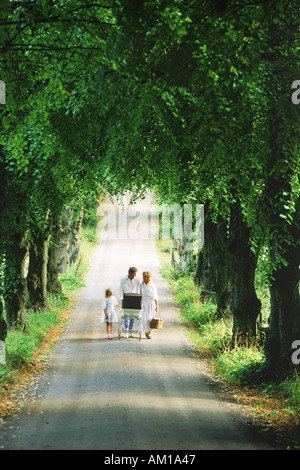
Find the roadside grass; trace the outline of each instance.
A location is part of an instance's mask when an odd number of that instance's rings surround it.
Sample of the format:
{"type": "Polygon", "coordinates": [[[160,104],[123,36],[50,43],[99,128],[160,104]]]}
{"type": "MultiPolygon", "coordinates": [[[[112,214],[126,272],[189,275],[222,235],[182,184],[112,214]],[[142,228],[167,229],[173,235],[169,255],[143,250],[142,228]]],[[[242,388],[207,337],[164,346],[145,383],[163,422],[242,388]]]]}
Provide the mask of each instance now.
{"type": "MultiPolygon", "coordinates": [[[[210,367],[215,374],[235,386],[251,393],[256,392],[256,409],[263,408],[267,402],[276,408],[280,405],[281,411],[292,416],[294,425],[300,425],[300,376],[289,377],[278,383],[274,382],[270,383],[264,380],[265,355],[264,350],[264,337],[258,336],[257,344],[247,347],[232,346],[232,317],[218,318],[216,314],[216,304],[214,300],[200,301],[200,288],[194,284],[192,273],[176,270],[171,266],[169,253],[166,249],[167,241],[158,239],[157,244],[161,265],[161,274],[168,282],[170,287],[174,294],[174,299],[179,305],[179,314],[183,324],[186,328],[186,334],[189,340],[202,356],[209,360],[210,367]],[[165,247],[163,252],[161,246],[165,247]]],[[[267,313],[268,294],[262,290],[260,293],[263,297],[264,321],[267,313]]],[[[272,417],[272,411],[269,412],[270,418],[278,419],[277,409],[272,417]]]]}
{"type": "Polygon", "coordinates": [[[0,364],[0,394],[7,384],[18,381],[18,374],[36,362],[36,351],[43,346],[43,343],[47,337],[52,337],[53,344],[46,351],[42,351],[41,354],[50,354],[60,336],[54,333],[58,328],[61,334],[67,324],[70,312],[74,306],[76,296],[85,284],[84,278],[88,271],[90,257],[94,249],[97,240],[96,236],[91,236],[91,229],[88,227],[82,227],[79,257],[77,261],[71,265],[69,265],[66,273],[60,276],[60,281],[62,285],[62,294],[52,295],[48,295],[49,309],[43,309],[38,312],[29,309],[26,314],[26,318],[28,325],[26,329],[16,328],[9,329],[5,343],[5,364],[0,364]]]}
{"type": "Polygon", "coordinates": [[[60,312],[69,306],[69,298],[65,295],[51,296],[48,299],[50,309],[44,309],[37,313],[31,310],[28,311],[26,317],[28,325],[26,329],[16,328],[9,329],[5,343],[6,357],[5,364],[0,365],[0,390],[7,382],[15,380],[16,373],[33,362],[33,353],[42,342],[47,334],[60,320],[60,312]]]}

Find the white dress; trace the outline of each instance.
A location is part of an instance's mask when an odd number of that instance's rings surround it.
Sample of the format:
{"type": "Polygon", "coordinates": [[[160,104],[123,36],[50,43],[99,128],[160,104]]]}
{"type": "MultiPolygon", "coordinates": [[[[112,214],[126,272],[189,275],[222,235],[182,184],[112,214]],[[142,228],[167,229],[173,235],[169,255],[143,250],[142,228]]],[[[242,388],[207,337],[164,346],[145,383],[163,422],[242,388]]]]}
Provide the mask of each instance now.
{"type": "Polygon", "coordinates": [[[108,316],[108,319],[105,318],[105,315],[104,310],[101,317],[101,322],[115,323],[118,322],[118,318],[115,309],[115,307],[118,303],[116,298],[113,295],[109,297],[104,299],[102,303],[102,308],[105,309],[108,316]]]}
{"type": "Polygon", "coordinates": [[[157,289],[154,283],[150,282],[147,284],[143,283],[141,284],[142,304],[142,332],[146,332],[150,331],[150,320],[155,317],[155,313],[156,313],[155,309],[156,307],[155,300],[159,300],[158,299],[157,289]]]}

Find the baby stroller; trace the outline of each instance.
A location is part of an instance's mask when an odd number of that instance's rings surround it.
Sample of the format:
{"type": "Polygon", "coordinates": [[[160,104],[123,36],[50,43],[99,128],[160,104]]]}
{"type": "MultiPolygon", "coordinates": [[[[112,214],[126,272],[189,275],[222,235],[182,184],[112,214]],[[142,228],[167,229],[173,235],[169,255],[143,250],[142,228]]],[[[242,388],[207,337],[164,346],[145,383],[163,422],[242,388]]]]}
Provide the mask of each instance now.
{"type": "Polygon", "coordinates": [[[122,302],[121,321],[120,326],[118,330],[118,338],[120,339],[125,332],[125,325],[124,323],[125,319],[134,319],[134,327],[131,332],[138,335],[139,341],[141,340],[142,327],[141,318],[141,309],[142,297],[140,294],[128,293],[124,293],[123,301],[122,302]]]}

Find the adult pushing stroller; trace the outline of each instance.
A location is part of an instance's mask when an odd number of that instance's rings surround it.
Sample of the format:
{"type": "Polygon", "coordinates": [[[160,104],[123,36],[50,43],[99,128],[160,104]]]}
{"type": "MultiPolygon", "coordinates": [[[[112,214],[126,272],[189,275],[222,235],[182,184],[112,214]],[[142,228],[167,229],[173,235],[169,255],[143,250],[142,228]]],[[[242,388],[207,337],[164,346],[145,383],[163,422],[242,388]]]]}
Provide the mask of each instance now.
{"type": "Polygon", "coordinates": [[[125,330],[125,319],[134,319],[134,328],[130,331],[134,335],[136,334],[140,342],[142,331],[141,314],[142,302],[142,298],[141,294],[129,293],[124,293],[122,304],[120,328],[118,330],[118,338],[121,339],[122,335],[129,332],[125,330]]]}

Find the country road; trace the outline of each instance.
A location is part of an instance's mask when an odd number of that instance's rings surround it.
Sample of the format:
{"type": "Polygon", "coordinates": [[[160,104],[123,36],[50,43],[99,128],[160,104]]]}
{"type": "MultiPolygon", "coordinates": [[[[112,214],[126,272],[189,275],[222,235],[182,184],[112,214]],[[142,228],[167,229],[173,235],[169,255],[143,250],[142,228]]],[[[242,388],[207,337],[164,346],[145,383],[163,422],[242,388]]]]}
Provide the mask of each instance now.
{"type": "MultiPolygon", "coordinates": [[[[175,450],[268,449],[243,422],[237,410],[230,404],[216,396],[208,384],[202,363],[192,353],[192,348],[185,337],[168,286],[159,273],[160,267],[154,239],[140,239],[134,236],[128,238],[104,231],[100,242],[95,249],[85,287],[82,291],[69,325],[51,359],[48,367],[35,382],[35,399],[28,399],[16,417],[8,419],[5,428],[0,431],[2,449],[51,450],[175,450]],[[153,332],[152,339],[117,338],[117,326],[114,326],[114,340],[106,340],[105,325],[100,323],[101,303],[105,288],[112,287],[118,297],[120,278],[126,275],[129,266],[137,266],[139,280],[143,270],[150,270],[158,289],[160,310],[165,326],[163,330],[153,332]]],[[[138,217],[146,224],[149,218],[147,210],[138,217]]],[[[112,222],[109,230],[116,230],[112,222]]],[[[116,206],[117,221],[119,212],[116,206]]]]}

